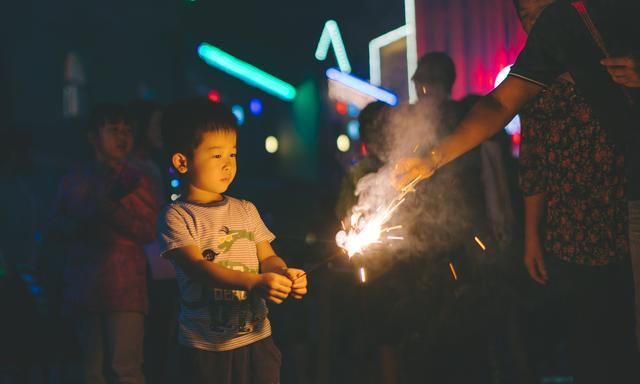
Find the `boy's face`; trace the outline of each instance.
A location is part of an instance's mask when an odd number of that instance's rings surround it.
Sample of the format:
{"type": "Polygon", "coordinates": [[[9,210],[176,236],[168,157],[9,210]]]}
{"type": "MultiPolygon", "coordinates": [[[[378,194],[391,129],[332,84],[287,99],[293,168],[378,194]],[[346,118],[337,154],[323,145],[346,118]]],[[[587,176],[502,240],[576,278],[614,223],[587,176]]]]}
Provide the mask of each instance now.
{"type": "Polygon", "coordinates": [[[130,125],[123,122],[108,122],[99,126],[95,137],[94,144],[98,158],[110,163],[117,163],[123,161],[130,153],[133,147],[133,131],[130,125]]]}
{"type": "MultiPolygon", "coordinates": [[[[225,192],[235,177],[237,168],[236,163],[236,144],[237,138],[235,132],[205,132],[199,145],[194,151],[192,159],[188,162],[186,171],[188,175],[189,183],[189,197],[195,200],[210,201],[221,198],[221,194],[225,192]]],[[[177,169],[181,172],[184,170],[179,168],[177,169]]]]}

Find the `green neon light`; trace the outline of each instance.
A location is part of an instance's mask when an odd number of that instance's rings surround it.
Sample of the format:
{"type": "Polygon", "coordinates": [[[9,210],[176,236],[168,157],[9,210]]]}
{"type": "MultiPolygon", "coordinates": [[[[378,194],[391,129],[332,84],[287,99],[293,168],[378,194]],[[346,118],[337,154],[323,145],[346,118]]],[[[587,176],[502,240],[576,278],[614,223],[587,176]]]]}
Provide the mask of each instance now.
{"type": "Polygon", "coordinates": [[[234,57],[218,48],[206,43],[203,43],[198,46],[198,54],[207,64],[241,80],[250,85],[260,89],[281,99],[286,101],[290,101],[294,99],[296,95],[296,89],[291,85],[259,69],[252,65],[234,57]]]}
{"type": "Polygon", "coordinates": [[[315,54],[316,59],[322,61],[326,59],[330,46],[333,45],[334,51],[338,65],[341,71],[347,73],[351,73],[351,67],[341,35],[338,25],[335,20],[329,20],[325,23],[315,54]]]}

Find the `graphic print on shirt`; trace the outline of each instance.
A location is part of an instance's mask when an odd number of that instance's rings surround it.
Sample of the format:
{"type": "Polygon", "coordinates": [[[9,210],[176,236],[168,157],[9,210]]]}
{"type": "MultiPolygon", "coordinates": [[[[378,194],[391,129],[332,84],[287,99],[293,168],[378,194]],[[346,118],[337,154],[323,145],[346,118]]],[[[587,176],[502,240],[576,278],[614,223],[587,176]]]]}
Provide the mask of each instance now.
{"type": "Polygon", "coordinates": [[[255,239],[254,233],[249,231],[243,230],[231,230],[226,226],[224,226],[219,230],[226,235],[222,236],[219,241],[218,248],[224,253],[228,252],[236,241],[242,239],[246,239],[250,241],[254,241],[255,239]]]}
{"type": "MultiPolygon", "coordinates": [[[[253,331],[253,322],[260,320],[257,315],[260,311],[260,298],[243,290],[235,290],[219,288],[215,288],[209,298],[208,306],[210,318],[210,330],[219,333],[245,334],[253,331]]],[[[230,251],[237,240],[245,239],[254,242],[254,233],[246,230],[231,230],[226,225],[219,230],[223,234],[218,240],[218,252],[211,250],[205,250],[202,255],[209,261],[213,263],[213,259],[230,251]],[[209,258],[204,256],[206,251],[209,258]]],[[[217,264],[229,269],[245,273],[259,273],[257,269],[250,268],[244,264],[233,260],[219,260],[217,264]]]]}
{"type": "MultiPolygon", "coordinates": [[[[215,288],[209,300],[210,330],[214,332],[226,334],[228,333],[241,334],[249,333],[253,331],[253,323],[262,319],[258,316],[260,305],[260,298],[255,294],[242,290],[235,290],[215,288]],[[234,315],[238,321],[233,321],[234,315]]],[[[241,272],[252,273],[256,273],[259,271],[248,268],[241,263],[230,261],[223,261],[218,264],[230,269],[241,272]]]]}

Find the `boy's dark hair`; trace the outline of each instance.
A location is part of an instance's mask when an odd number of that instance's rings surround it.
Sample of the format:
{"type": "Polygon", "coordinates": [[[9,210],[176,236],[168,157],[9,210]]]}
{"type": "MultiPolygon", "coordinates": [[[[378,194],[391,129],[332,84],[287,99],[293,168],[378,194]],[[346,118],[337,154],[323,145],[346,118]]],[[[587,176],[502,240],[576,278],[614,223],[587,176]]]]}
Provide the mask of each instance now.
{"type": "Polygon", "coordinates": [[[87,127],[87,132],[96,132],[101,125],[108,123],[124,123],[128,125],[132,125],[132,119],[127,107],[121,104],[115,103],[100,103],[95,107],[90,116],[87,127]]]}
{"type": "Polygon", "coordinates": [[[197,98],[174,103],[166,108],[162,121],[162,137],[166,153],[170,157],[177,153],[190,157],[201,142],[203,133],[208,132],[230,132],[237,133],[237,120],[229,107],[222,103],[212,102],[206,98],[197,98]]]}

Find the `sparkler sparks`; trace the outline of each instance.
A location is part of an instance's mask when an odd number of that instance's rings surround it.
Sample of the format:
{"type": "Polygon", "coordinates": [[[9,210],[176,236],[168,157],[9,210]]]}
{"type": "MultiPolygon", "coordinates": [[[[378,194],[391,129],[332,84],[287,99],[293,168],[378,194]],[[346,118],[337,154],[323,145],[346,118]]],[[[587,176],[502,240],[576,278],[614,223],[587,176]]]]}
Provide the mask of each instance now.
{"type": "Polygon", "coordinates": [[[449,262],[449,267],[453,277],[457,282],[458,278],[458,277],[454,266],[452,262],[449,262]]]}
{"type": "Polygon", "coordinates": [[[360,275],[362,283],[365,283],[366,282],[366,278],[365,271],[364,267],[361,267],[360,270],[360,275]]]}
{"type": "Polygon", "coordinates": [[[483,251],[486,251],[486,247],[482,241],[480,240],[478,236],[475,236],[474,239],[478,245],[482,248],[483,251]]]}
{"type": "MultiPolygon", "coordinates": [[[[385,228],[383,228],[384,224],[388,222],[400,205],[404,203],[406,194],[414,190],[413,187],[422,179],[422,175],[418,175],[413,181],[406,185],[394,199],[383,209],[380,206],[371,218],[364,218],[360,212],[354,213],[351,217],[351,226],[349,230],[343,229],[336,234],[336,241],[337,245],[345,250],[350,258],[359,253],[363,253],[370,245],[382,242],[381,237],[382,233],[387,233],[393,230],[401,228],[401,225],[385,228]]],[[[394,236],[393,240],[401,240],[402,238],[394,236]]],[[[388,236],[387,239],[391,238],[393,236],[388,236]]]]}

